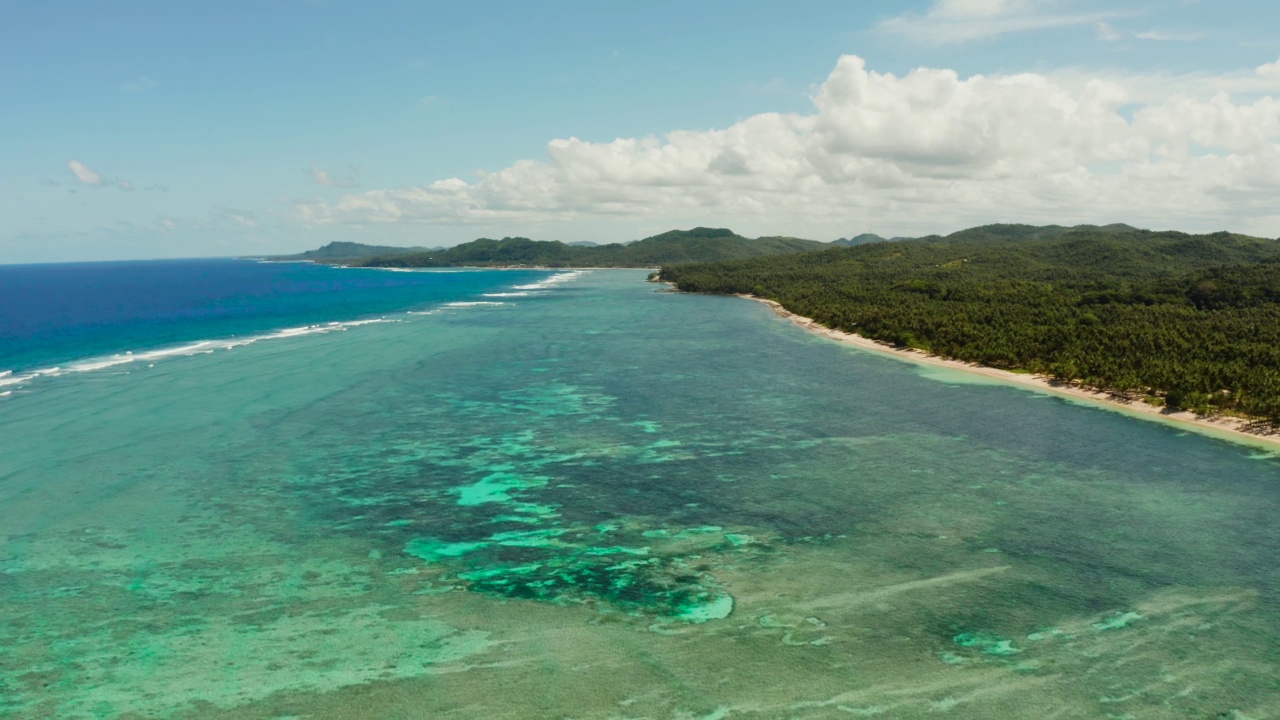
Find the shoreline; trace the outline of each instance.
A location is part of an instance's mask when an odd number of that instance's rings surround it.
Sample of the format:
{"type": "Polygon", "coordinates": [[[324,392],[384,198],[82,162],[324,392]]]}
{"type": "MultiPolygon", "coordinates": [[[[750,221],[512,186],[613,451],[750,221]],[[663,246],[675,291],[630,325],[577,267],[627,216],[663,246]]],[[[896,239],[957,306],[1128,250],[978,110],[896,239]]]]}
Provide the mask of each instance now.
{"type": "Polygon", "coordinates": [[[365,269],[403,271],[423,271],[464,269],[473,270],[533,270],[556,271],[613,270],[631,270],[657,272],[661,266],[546,266],[524,265],[453,265],[431,266],[414,266],[408,267],[390,266],[349,265],[338,262],[310,259],[275,259],[255,257],[237,257],[237,259],[251,260],[262,263],[277,263],[281,264],[300,263],[347,269],[365,269]]]}
{"type": "Polygon", "coordinates": [[[734,296],[768,305],[775,314],[812,333],[855,347],[916,364],[950,369],[988,378],[1006,384],[1041,393],[1062,397],[1143,420],[1154,421],[1228,441],[1272,451],[1280,450],[1280,432],[1257,433],[1244,430],[1249,421],[1230,417],[1204,417],[1188,411],[1168,412],[1140,401],[1128,402],[1117,400],[1112,394],[1066,385],[1056,385],[1044,376],[1012,372],[930,354],[920,350],[895,348],[856,334],[828,328],[811,319],[791,312],[775,301],[746,294],[738,294],[734,296]]]}

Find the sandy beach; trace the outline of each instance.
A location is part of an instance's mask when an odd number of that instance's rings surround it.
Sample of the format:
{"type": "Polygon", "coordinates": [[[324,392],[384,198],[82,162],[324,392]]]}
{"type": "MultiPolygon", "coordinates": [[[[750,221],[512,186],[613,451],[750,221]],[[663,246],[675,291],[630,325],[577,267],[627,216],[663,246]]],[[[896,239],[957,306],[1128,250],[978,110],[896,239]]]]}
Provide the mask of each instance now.
{"type": "Polygon", "coordinates": [[[1249,423],[1243,419],[1228,417],[1204,417],[1191,412],[1168,412],[1140,401],[1127,402],[1112,395],[1075,386],[1056,384],[1045,376],[1017,373],[932,355],[919,350],[895,348],[856,334],[831,329],[813,320],[788,311],[775,301],[740,293],[739,297],[767,304],[778,315],[813,333],[866,350],[894,357],[909,362],[961,371],[1038,392],[1064,397],[1147,420],[1151,420],[1219,438],[1272,451],[1280,450],[1280,433],[1258,433],[1246,429],[1249,423]]]}

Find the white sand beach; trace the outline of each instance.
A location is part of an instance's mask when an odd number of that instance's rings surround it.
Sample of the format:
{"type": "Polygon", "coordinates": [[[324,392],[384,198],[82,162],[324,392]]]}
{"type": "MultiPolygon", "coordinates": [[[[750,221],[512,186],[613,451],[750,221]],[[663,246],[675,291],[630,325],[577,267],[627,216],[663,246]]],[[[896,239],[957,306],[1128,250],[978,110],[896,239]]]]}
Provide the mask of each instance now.
{"type": "Polygon", "coordinates": [[[1249,421],[1232,417],[1204,417],[1191,412],[1168,412],[1161,408],[1140,401],[1128,402],[1113,395],[1076,386],[1055,383],[1045,376],[1011,372],[929,354],[919,350],[896,348],[856,334],[833,329],[787,310],[775,301],[743,294],[737,296],[766,304],[778,315],[813,333],[866,350],[891,356],[914,363],[951,369],[979,375],[1003,383],[1019,386],[1033,391],[1056,395],[1100,406],[1144,419],[1152,420],[1220,438],[1273,451],[1280,449],[1280,435],[1275,432],[1254,432],[1248,429],[1249,421]]]}

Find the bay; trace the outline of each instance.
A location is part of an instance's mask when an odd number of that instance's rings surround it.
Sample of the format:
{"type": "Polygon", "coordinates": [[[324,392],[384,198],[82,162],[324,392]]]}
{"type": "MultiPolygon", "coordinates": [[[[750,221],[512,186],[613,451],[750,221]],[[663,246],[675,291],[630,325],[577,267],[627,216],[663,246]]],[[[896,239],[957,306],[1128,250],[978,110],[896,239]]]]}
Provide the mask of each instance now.
{"type": "MultiPolygon", "coordinates": [[[[377,323],[34,380],[0,400],[0,712],[19,717],[690,717],[1267,717],[1280,712],[1280,540],[1276,458],[1251,449],[1004,386],[962,384],[804,333],[755,302],[660,292],[637,271],[515,275],[479,271],[466,299],[452,290],[377,323]],[[540,294],[482,299],[491,294],[557,276],[540,294]]],[[[355,302],[344,321],[390,310],[355,302]]]]}

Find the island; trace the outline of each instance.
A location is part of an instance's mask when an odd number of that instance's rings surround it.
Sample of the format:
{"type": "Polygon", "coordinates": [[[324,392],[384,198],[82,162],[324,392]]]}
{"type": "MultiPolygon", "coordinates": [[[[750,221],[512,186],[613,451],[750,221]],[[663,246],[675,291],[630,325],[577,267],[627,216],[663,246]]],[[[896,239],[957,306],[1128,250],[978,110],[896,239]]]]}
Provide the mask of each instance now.
{"type": "Polygon", "coordinates": [[[264,258],[279,261],[307,261],[356,267],[422,268],[441,267],[539,267],[552,268],[611,267],[653,268],[676,263],[720,261],[819,250],[831,247],[828,243],[791,237],[743,237],[726,228],[697,227],[689,230],[673,230],[628,243],[595,244],[587,242],[538,241],[523,237],[482,238],[448,248],[391,248],[350,243],[334,243],[302,254],[264,258]]]}
{"type": "Polygon", "coordinates": [[[1224,232],[1200,235],[1142,230],[1125,225],[1061,227],[1004,224],[976,227],[949,235],[860,244],[815,252],[706,263],[665,265],[655,277],[687,292],[741,295],[766,300],[815,330],[872,341],[875,346],[999,371],[1058,388],[1105,397],[1130,406],[1168,414],[1184,412],[1248,432],[1272,434],[1280,427],[1280,241],[1224,232]]]}

